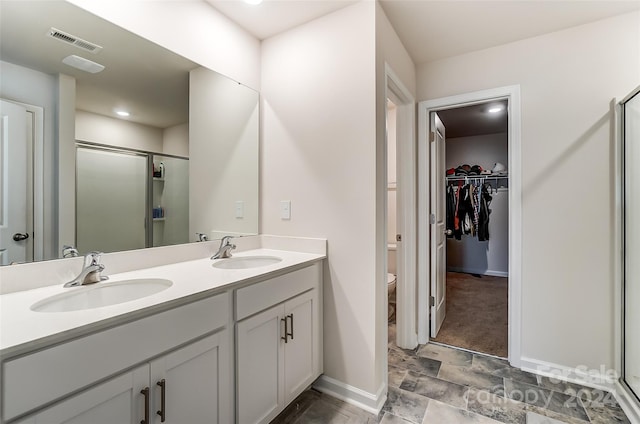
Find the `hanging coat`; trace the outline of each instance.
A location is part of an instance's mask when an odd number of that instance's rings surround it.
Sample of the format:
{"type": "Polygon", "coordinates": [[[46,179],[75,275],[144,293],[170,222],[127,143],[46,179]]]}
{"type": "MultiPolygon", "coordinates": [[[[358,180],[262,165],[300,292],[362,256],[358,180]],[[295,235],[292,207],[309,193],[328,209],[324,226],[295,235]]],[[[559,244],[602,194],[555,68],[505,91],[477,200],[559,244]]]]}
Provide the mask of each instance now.
{"type": "Polygon", "coordinates": [[[479,241],[489,241],[489,225],[491,209],[489,207],[493,197],[489,193],[490,185],[485,183],[482,187],[480,207],[479,215],[478,236],[479,241]]]}

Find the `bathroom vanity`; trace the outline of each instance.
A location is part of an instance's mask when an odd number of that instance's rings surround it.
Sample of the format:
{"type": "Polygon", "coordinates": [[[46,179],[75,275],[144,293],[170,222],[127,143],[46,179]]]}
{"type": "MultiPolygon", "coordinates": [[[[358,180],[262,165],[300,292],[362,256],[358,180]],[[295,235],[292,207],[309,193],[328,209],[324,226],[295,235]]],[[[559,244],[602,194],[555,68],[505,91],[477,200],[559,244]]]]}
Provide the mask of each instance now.
{"type": "MultiPolygon", "coordinates": [[[[234,254],[234,258],[211,261],[209,257],[110,275],[110,280],[90,286],[63,288],[60,284],[0,295],[2,382],[1,423],[214,423],[267,423],[322,373],[322,264],[325,254],[259,248],[234,254]],[[146,294],[137,299],[116,304],[108,291],[109,285],[129,287],[146,294]],[[165,285],[148,296],[140,287],[156,280],[165,285]],[[85,295],[91,300],[84,309],[76,297],[85,295]]],[[[116,292],[129,292],[119,287],[116,292]]]]}

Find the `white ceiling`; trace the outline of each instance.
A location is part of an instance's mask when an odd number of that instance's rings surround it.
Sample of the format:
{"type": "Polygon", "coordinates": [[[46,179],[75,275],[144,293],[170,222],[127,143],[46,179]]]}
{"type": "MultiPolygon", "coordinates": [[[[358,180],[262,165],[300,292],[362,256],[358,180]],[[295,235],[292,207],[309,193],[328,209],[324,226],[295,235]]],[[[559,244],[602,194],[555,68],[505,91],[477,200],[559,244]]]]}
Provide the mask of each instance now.
{"type": "MultiPolygon", "coordinates": [[[[497,0],[379,0],[383,9],[415,64],[419,64],[501,45],[591,22],[640,9],[640,0],[497,0]]],[[[262,4],[255,6],[250,5],[241,0],[205,0],[215,8],[259,39],[265,39],[357,2],[353,1],[315,0],[264,0],[262,4]]],[[[439,112],[446,126],[448,138],[503,132],[507,121],[506,113],[494,117],[486,113],[486,104],[439,112]]]]}
{"type": "Polygon", "coordinates": [[[127,109],[133,114],[128,120],[160,128],[188,122],[188,111],[189,71],[198,65],[81,9],[67,2],[59,1],[0,1],[0,59],[12,63],[53,75],[63,73],[76,78],[76,108],[115,118],[114,109],[127,109]],[[46,36],[51,26],[101,46],[104,50],[94,54],[46,36]],[[61,61],[64,57],[74,54],[106,66],[105,70],[96,74],[89,74],[64,65],[61,61]]]}
{"type": "Polygon", "coordinates": [[[508,131],[508,123],[507,100],[501,101],[489,102],[468,106],[442,110],[437,112],[440,118],[445,126],[447,139],[482,135],[489,134],[503,133],[508,131]],[[488,110],[499,105],[503,107],[503,111],[496,113],[489,113],[488,110]]]}
{"type": "MultiPolygon", "coordinates": [[[[77,78],[78,108],[111,116],[115,107],[124,106],[134,111],[130,120],[162,128],[186,121],[188,112],[188,71],[197,65],[62,1],[0,1],[0,59],[53,74],[66,73],[77,78]],[[105,48],[97,55],[86,54],[80,51],[80,55],[106,65],[106,70],[98,74],[87,74],[62,65],[60,60],[70,54],[78,54],[78,49],[44,36],[51,25],[101,45],[105,48]]],[[[533,1],[527,0],[483,1],[381,0],[382,6],[415,62],[418,63],[489,47],[639,9],[640,0],[611,1],[533,1]]],[[[261,40],[355,3],[360,0],[266,0],[258,7],[247,5],[241,0],[204,0],[261,40]]]]}
{"type": "MultiPolygon", "coordinates": [[[[381,5],[413,60],[417,64],[487,48],[559,30],[640,9],[640,0],[604,0],[596,1],[556,0],[502,0],[498,1],[420,0],[380,0],[381,5]]],[[[265,0],[262,4],[255,6],[248,5],[241,0],[205,0],[212,6],[259,39],[264,39],[357,2],[344,0],[265,0]]]]}
{"type": "Polygon", "coordinates": [[[209,4],[253,35],[262,40],[325,15],[359,1],[360,0],[266,0],[261,4],[256,6],[248,4],[241,0],[204,0],[209,4]]]}

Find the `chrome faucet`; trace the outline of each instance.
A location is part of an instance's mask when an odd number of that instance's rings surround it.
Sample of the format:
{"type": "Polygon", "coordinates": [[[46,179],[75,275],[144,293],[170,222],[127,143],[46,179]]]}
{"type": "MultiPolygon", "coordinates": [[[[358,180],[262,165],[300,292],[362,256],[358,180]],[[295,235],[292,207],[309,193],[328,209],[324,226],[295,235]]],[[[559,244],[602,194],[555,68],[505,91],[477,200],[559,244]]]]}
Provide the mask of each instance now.
{"type": "Polygon", "coordinates": [[[74,279],[64,284],[65,288],[91,284],[107,280],[108,276],[101,276],[100,273],[105,269],[104,265],[100,263],[100,257],[103,252],[91,252],[85,255],[83,268],[80,274],[74,279]]]}
{"type": "Polygon", "coordinates": [[[224,236],[221,240],[220,246],[218,250],[210,259],[216,259],[229,258],[232,256],[231,251],[236,248],[236,245],[230,242],[232,236],[224,236]]]}
{"type": "Polygon", "coordinates": [[[199,242],[203,242],[208,241],[208,236],[204,233],[197,232],[195,233],[198,239],[197,241],[199,242]]]}

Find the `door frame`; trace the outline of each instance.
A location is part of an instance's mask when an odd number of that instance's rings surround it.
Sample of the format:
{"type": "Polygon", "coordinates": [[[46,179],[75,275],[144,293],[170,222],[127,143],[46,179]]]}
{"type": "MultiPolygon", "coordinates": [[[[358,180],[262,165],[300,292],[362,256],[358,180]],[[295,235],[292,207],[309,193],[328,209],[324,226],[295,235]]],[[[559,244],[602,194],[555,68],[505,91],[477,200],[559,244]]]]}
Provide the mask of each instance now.
{"type": "Polygon", "coordinates": [[[636,95],[640,93],[640,85],[624,97],[617,97],[612,100],[611,105],[613,120],[615,147],[614,159],[615,163],[615,176],[614,183],[615,189],[614,252],[614,261],[617,265],[614,269],[614,293],[616,301],[614,305],[614,338],[615,342],[614,357],[614,368],[620,378],[615,381],[614,386],[618,394],[616,398],[628,416],[640,418],[640,405],[635,394],[624,379],[624,341],[625,333],[624,329],[625,321],[625,280],[624,211],[624,184],[626,184],[626,177],[624,167],[625,156],[624,139],[624,121],[623,104],[636,95]]]}
{"type": "Polygon", "coordinates": [[[418,109],[418,246],[417,290],[418,296],[417,317],[418,343],[425,344],[429,342],[430,252],[429,198],[430,170],[429,118],[431,112],[482,103],[489,101],[506,99],[508,103],[509,118],[508,129],[509,211],[509,277],[508,358],[511,365],[519,367],[521,363],[522,299],[521,281],[522,277],[522,192],[521,169],[521,124],[520,85],[512,85],[419,102],[418,109]]]}
{"type": "MultiPolygon", "coordinates": [[[[398,279],[396,285],[396,345],[403,348],[411,348],[417,346],[416,307],[417,231],[416,211],[417,207],[416,190],[416,171],[415,114],[415,99],[404,85],[399,77],[387,63],[385,63],[385,88],[384,105],[385,127],[384,152],[382,156],[384,160],[383,182],[377,186],[384,192],[379,195],[383,199],[384,221],[383,240],[378,242],[380,253],[379,260],[384,263],[382,275],[377,276],[381,287],[380,291],[386,300],[388,291],[387,284],[387,260],[388,248],[386,239],[387,231],[388,208],[387,147],[386,125],[387,107],[387,99],[391,98],[396,105],[396,161],[403,166],[397,166],[397,197],[396,204],[401,207],[397,210],[397,233],[402,236],[402,241],[397,243],[396,255],[397,259],[398,279]]],[[[383,309],[385,334],[387,332],[388,312],[387,301],[383,309]]],[[[387,362],[385,357],[385,368],[387,362]]]]}
{"type": "Polygon", "coordinates": [[[24,107],[27,112],[31,114],[31,133],[29,136],[29,144],[27,147],[28,161],[27,165],[28,179],[27,183],[31,192],[26,193],[29,198],[28,203],[31,207],[28,212],[28,229],[31,234],[32,254],[30,261],[40,261],[44,260],[44,239],[45,241],[44,221],[44,108],[42,107],[6,98],[2,98],[2,100],[24,107]]]}

